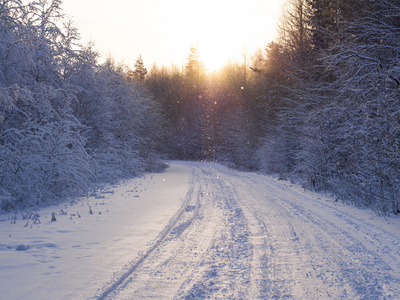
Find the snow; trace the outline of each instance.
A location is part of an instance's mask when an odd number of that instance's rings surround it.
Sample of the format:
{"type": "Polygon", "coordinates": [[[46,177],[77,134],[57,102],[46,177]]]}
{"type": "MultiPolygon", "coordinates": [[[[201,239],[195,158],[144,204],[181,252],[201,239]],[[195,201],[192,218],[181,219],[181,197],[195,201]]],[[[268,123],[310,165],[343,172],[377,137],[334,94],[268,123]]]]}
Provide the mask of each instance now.
{"type": "Polygon", "coordinates": [[[192,298],[232,299],[396,299],[400,293],[400,218],[378,216],[370,210],[357,208],[334,202],[327,196],[307,191],[292,183],[253,173],[239,172],[214,163],[184,162],[172,162],[165,173],[151,174],[107,189],[92,196],[38,211],[40,223],[26,225],[19,212],[14,225],[13,214],[0,214],[0,288],[4,299],[169,299],[192,298]],[[57,212],[56,221],[51,221],[52,212],[57,212]]]}
{"type": "Polygon", "coordinates": [[[99,287],[108,282],[115,272],[119,271],[141,252],[146,250],[148,245],[162,230],[179,207],[188,187],[188,169],[183,165],[172,165],[166,174],[155,174],[136,179],[119,186],[113,186],[95,196],[79,199],[73,202],[39,210],[41,224],[31,224],[25,228],[27,221],[21,219],[20,212],[15,225],[9,220],[14,214],[0,215],[0,288],[3,299],[33,299],[69,299],[86,299],[93,296],[99,287]],[[56,222],[51,221],[52,212],[58,213],[56,222]],[[60,209],[68,213],[60,216],[60,209]],[[24,251],[17,251],[22,249],[24,244],[28,249],[24,251]],[[94,214],[88,213],[90,205],[94,214]]]}

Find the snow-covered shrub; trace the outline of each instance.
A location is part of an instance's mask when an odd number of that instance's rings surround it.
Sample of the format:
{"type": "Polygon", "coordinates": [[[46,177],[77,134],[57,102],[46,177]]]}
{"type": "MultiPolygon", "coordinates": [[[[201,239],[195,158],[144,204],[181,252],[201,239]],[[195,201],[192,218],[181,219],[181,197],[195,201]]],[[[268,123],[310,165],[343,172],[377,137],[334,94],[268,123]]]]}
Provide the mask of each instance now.
{"type": "Polygon", "coordinates": [[[157,165],[156,153],[158,134],[158,109],[142,87],[127,80],[123,68],[110,63],[100,66],[97,62],[98,55],[89,47],[77,49],[78,34],[70,22],[63,23],[61,1],[36,1],[25,6],[19,1],[8,0],[0,4],[0,208],[7,210],[39,205],[72,196],[85,194],[99,181],[121,180],[136,175],[157,165]]]}
{"type": "Polygon", "coordinates": [[[31,206],[40,204],[42,202],[77,194],[87,192],[94,177],[93,161],[85,151],[85,140],[81,134],[85,130],[68,110],[55,112],[52,107],[49,92],[42,86],[35,94],[23,88],[19,91],[14,90],[15,104],[10,108],[3,107],[3,111],[6,116],[2,124],[0,151],[0,166],[1,172],[0,185],[2,189],[10,198],[2,204],[6,207],[31,206]]]}
{"type": "MultiPolygon", "coordinates": [[[[110,180],[116,180],[140,174],[146,170],[150,171],[155,167],[159,169],[158,161],[156,153],[159,146],[160,134],[162,123],[157,105],[146,92],[141,84],[126,80],[123,66],[117,66],[109,59],[105,64],[91,71],[91,75],[94,80],[90,82],[85,81],[81,91],[78,95],[78,102],[73,105],[74,113],[81,122],[91,128],[87,133],[87,143],[86,148],[96,161],[99,169],[99,179],[103,181],[110,180]]],[[[77,73],[69,79],[76,85],[82,74],[77,73]]],[[[84,67],[87,71],[91,69],[84,67]]]]}

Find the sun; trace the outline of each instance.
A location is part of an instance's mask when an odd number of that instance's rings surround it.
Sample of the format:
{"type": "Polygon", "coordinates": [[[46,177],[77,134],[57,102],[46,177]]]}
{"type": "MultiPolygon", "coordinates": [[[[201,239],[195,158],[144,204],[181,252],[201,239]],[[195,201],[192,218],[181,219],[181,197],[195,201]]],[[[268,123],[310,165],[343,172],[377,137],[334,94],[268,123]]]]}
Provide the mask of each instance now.
{"type": "Polygon", "coordinates": [[[211,72],[220,68],[228,62],[235,61],[239,62],[244,60],[246,53],[254,52],[265,45],[274,38],[276,31],[276,27],[272,25],[268,27],[268,9],[264,2],[274,2],[263,0],[204,0],[200,1],[174,0],[169,5],[168,17],[166,20],[167,29],[170,36],[173,41],[177,58],[184,62],[191,46],[198,45],[200,57],[207,69],[211,72]]]}
{"type": "Polygon", "coordinates": [[[234,8],[226,3],[226,6],[222,5],[227,1],[221,1],[211,6],[202,6],[203,11],[202,13],[207,19],[203,22],[199,22],[194,25],[194,30],[196,33],[200,56],[208,70],[212,71],[221,67],[229,61],[238,60],[246,45],[246,33],[243,25],[238,21],[244,18],[234,8]],[[206,9],[213,6],[213,10],[212,11],[206,9]]]}
{"type": "Polygon", "coordinates": [[[199,37],[198,42],[197,41],[199,52],[200,58],[204,64],[208,71],[214,71],[220,68],[224,65],[229,62],[236,61],[243,59],[243,57],[246,45],[233,37],[229,31],[225,31],[216,27],[209,30],[204,30],[204,35],[199,37]]]}

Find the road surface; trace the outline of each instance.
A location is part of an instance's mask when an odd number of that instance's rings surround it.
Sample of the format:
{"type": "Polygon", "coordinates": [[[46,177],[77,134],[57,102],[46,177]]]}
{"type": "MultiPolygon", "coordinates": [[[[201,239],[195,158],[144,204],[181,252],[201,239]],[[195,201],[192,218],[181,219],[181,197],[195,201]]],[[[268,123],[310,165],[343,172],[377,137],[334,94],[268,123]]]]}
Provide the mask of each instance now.
{"type": "Polygon", "coordinates": [[[400,237],[395,234],[349,213],[330,202],[319,198],[317,194],[307,192],[296,186],[254,173],[240,172],[212,163],[181,162],[191,171],[189,188],[180,208],[146,251],[132,258],[131,262],[100,289],[93,299],[400,299],[400,237]]]}

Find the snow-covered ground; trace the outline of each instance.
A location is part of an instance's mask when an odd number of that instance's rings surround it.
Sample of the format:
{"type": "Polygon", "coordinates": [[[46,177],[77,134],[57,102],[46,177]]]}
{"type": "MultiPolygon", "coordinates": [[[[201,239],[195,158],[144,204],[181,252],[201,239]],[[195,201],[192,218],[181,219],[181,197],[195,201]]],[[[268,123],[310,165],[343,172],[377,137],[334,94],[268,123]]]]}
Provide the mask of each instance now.
{"type": "Polygon", "coordinates": [[[183,198],[187,193],[190,170],[187,166],[172,164],[167,173],[150,175],[116,187],[110,187],[107,191],[99,192],[97,196],[79,199],[73,203],[42,209],[38,212],[41,224],[33,224],[31,220],[26,228],[27,220],[22,220],[21,213],[17,214],[16,224],[10,224],[14,214],[0,215],[0,299],[86,299],[95,295],[96,291],[109,281],[128,264],[143,252],[166,226],[173,215],[181,207],[183,198]],[[25,251],[15,250],[23,244],[29,249],[25,251]],[[55,222],[51,221],[52,211],[57,213],[55,222]],[[94,213],[90,214],[89,206],[94,213]],[[62,209],[65,215],[59,214],[62,209]]]}
{"type": "Polygon", "coordinates": [[[33,220],[24,220],[19,212],[14,223],[14,214],[0,215],[0,283],[1,299],[180,299],[200,298],[223,299],[400,299],[400,219],[396,217],[384,218],[371,212],[336,203],[322,195],[306,191],[296,185],[254,173],[238,172],[213,163],[172,162],[165,173],[148,175],[119,186],[112,187],[91,197],[38,211],[40,224],[33,224],[33,220]],[[56,221],[51,221],[53,211],[57,214],[56,221]]]}

